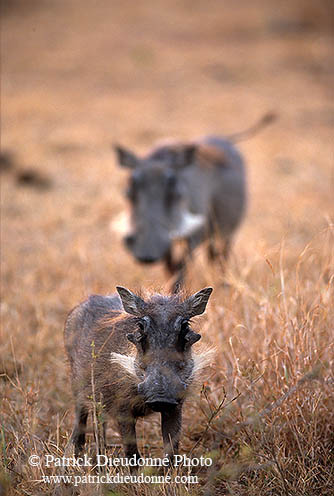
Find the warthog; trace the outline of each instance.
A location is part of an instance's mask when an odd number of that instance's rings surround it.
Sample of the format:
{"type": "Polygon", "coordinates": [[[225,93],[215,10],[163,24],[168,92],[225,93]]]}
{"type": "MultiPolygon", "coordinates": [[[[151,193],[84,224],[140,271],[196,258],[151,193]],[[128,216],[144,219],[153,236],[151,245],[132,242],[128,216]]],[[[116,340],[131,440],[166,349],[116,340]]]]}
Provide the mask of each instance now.
{"type": "Polygon", "coordinates": [[[215,136],[207,136],[191,143],[173,142],[165,142],[157,145],[143,158],[139,158],[133,153],[120,146],[115,146],[119,164],[133,170],[129,182],[129,186],[127,195],[131,205],[132,232],[128,233],[124,239],[127,247],[139,262],[149,263],[164,260],[170,273],[178,273],[175,290],[182,281],[186,259],[176,262],[172,254],[173,240],[182,239],[187,241],[189,256],[195,247],[205,239],[209,240],[209,258],[214,258],[218,251],[214,243],[218,235],[223,241],[222,255],[227,258],[230,250],[231,240],[245,213],[246,201],[246,179],[244,162],[239,152],[232,143],[254,133],[274,119],[273,114],[268,114],[249,130],[232,136],[228,139],[215,136]]]}
{"type": "MultiPolygon", "coordinates": [[[[76,417],[72,438],[77,456],[85,446],[85,429],[89,410],[92,404],[99,405],[103,415],[109,414],[116,420],[123,442],[126,457],[139,456],[135,429],[136,419],[157,412],[161,413],[162,432],[165,452],[168,456],[177,453],[180,435],[182,406],[191,386],[208,359],[207,353],[192,353],[192,345],[202,337],[191,329],[189,320],[195,316],[203,314],[213,288],[206,288],[183,300],[180,295],[166,296],[155,294],[145,300],[122,287],[117,287],[119,296],[90,296],[85,302],[74,308],[67,318],[64,334],[65,346],[71,369],[72,383],[76,406],[76,417]]],[[[105,420],[103,432],[105,437],[105,420]]]]}

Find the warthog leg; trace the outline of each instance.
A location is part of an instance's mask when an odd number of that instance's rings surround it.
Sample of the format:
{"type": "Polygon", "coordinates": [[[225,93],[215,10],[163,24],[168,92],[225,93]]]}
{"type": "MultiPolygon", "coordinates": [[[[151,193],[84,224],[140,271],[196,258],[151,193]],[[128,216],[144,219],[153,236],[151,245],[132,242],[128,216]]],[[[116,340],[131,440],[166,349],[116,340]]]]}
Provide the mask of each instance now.
{"type": "Polygon", "coordinates": [[[181,429],[182,417],[182,406],[180,405],[174,409],[170,411],[163,411],[161,414],[161,424],[164,447],[164,453],[171,459],[173,455],[178,453],[179,442],[181,429]]]}
{"type": "Polygon", "coordinates": [[[228,260],[230,254],[231,248],[231,242],[230,238],[228,238],[224,240],[224,244],[222,254],[223,257],[225,262],[228,260]]]}
{"type": "Polygon", "coordinates": [[[88,411],[87,407],[80,405],[76,405],[76,415],[74,427],[71,439],[74,445],[75,451],[75,456],[78,456],[82,451],[85,444],[85,439],[86,427],[88,415],[88,411]]]}
{"type": "Polygon", "coordinates": [[[136,421],[134,417],[130,416],[128,412],[118,420],[118,425],[122,440],[126,457],[130,458],[135,455],[139,458],[141,456],[138,450],[137,444],[136,431],[135,424],[136,426],[136,421]]]}

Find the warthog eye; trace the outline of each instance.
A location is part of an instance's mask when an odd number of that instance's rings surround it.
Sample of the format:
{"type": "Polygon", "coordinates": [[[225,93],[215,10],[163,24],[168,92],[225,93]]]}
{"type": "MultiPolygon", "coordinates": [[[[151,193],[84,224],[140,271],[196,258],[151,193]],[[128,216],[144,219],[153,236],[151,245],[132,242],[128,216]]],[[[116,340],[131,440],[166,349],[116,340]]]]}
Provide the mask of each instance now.
{"type": "Polygon", "coordinates": [[[126,192],[126,195],[130,201],[135,202],[137,198],[138,189],[139,189],[142,182],[142,176],[141,171],[135,171],[130,178],[128,188],[126,192]]]}
{"type": "Polygon", "coordinates": [[[137,197],[137,189],[132,180],[131,180],[128,187],[126,191],[126,196],[131,202],[135,202],[137,197]]]}
{"type": "Polygon", "coordinates": [[[182,196],[181,191],[180,185],[176,174],[172,171],[168,171],[168,173],[166,179],[166,198],[167,206],[171,206],[182,196]]]}
{"type": "Polygon", "coordinates": [[[169,168],[166,172],[166,176],[167,186],[169,189],[173,189],[175,186],[177,181],[177,177],[175,173],[175,172],[170,169],[169,168]]]}

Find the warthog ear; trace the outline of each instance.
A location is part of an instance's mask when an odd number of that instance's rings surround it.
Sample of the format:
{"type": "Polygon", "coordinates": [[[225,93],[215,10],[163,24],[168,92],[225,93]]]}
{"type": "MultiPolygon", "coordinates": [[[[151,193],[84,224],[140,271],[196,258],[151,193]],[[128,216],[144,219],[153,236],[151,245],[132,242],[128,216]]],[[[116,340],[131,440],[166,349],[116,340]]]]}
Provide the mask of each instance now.
{"type": "Polygon", "coordinates": [[[192,317],[204,313],[207,303],[212,292],[214,288],[208,287],[196,293],[187,299],[184,303],[185,308],[189,316],[192,317]]]}
{"type": "Polygon", "coordinates": [[[139,163],[139,160],[134,153],[131,152],[125,148],[118,145],[114,145],[113,147],[117,156],[119,165],[123,166],[124,167],[133,169],[137,167],[139,163]]]}
{"type": "Polygon", "coordinates": [[[121,299],[123,306],[124,310],[128,313],[137,316],[141,316],[143,312],[145,306],[145,302],[138,296],[134,294],[129,290],[123,287],[117,286],[116,289],[121,299]]]}

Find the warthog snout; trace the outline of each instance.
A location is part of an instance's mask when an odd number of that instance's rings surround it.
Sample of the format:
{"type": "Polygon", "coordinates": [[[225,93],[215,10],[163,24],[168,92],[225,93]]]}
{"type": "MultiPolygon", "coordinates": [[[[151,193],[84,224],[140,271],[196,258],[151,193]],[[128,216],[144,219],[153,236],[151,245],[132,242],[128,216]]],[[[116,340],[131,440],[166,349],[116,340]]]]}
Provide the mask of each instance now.
{"type": "Polygon", "coordinates": [[[148,232],[148,234],[144,231],[136,233],[129,233],[124,238],[124,242],[127,248],[139,262],[148,264],[163,260],[169,252],[171,243],[167,235],[165,236],[158,231],[158,229],[154,230],[148,232]]]}
{"type": "Polygon", "coordinates": [[[138,392],[143,398],[146,405],[154,411],[162,411],[173,408],[179,404],[184,398],[186,389],[186,385],[175,371],[175,364],[172,362],[165,363],[162,367],[155,365],[149,368],[146,378],[143,382],[138,385],[138,392]]]}

